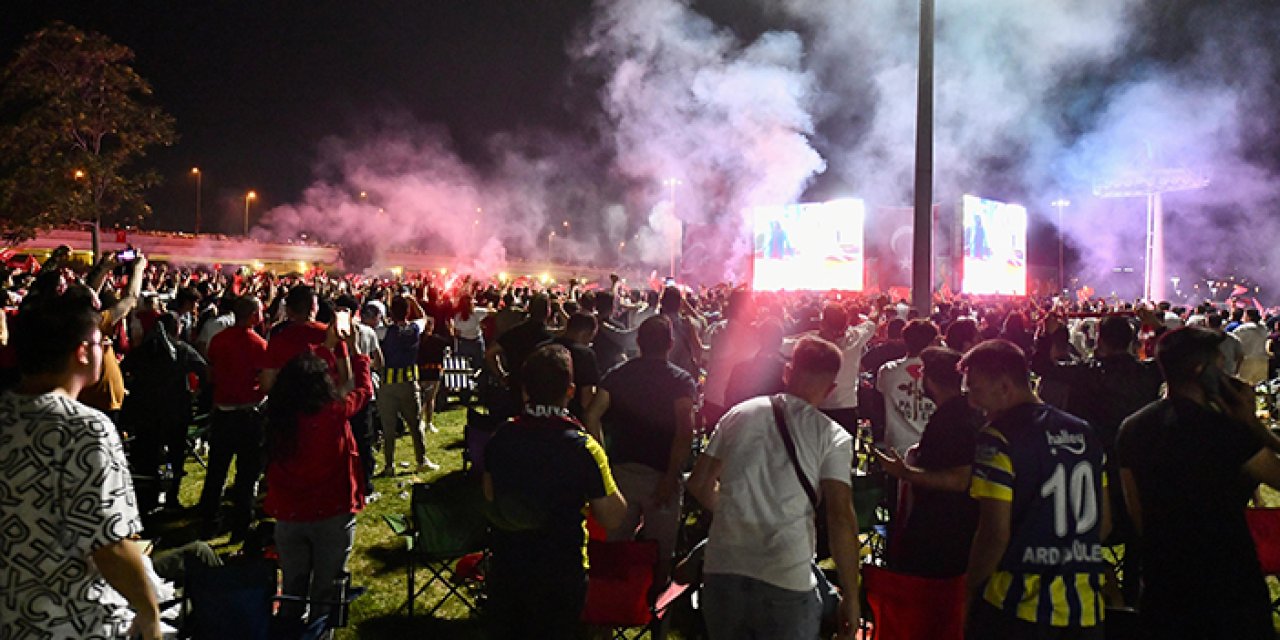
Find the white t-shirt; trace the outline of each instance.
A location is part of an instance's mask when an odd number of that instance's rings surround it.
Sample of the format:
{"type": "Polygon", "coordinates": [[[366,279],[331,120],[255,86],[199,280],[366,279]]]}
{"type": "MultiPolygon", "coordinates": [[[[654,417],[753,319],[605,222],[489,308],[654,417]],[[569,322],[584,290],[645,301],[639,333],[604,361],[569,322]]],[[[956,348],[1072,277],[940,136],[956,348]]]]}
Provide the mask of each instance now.
{"type": "Polygon", "coordinates": [[[469,340],[475,340],[481,337],[481,321],[489,314],[490,310],[484,307],[474,307],[469,317],[464,320],[461,314],[454,314],[453,319],[455,333],[458,338],[469,340]]]}
{"type": "MultiPolygon", "coordinates": [[[[706,453],[722,461],[719,503],[708,537],[704,568],[705,573],[741,575],[794,591],[810,590],[816,585],[810,567],[817,546],[813,506],[798,479],[775,422],[769,397],[758,397],[736,405],[722,418],[710,440],[706,453]]],[[[811,404],[789,394],[784,395],[786,421],[795,444],[799,465],[816,490],[820,490],[820,479],[830,479],[850,484],[852,463],[852,436],[811,404]]]]}
{"type": "Polygon", "coordinates": [[[923,365],[920,357],[909,357],[885,363],[879,370],[876,380],[876,387],[885,399],[886,444],[901,454],[919,441],[927,423],[936,408],[932,401],[925,397],[923,386],[923,365]]]}
{"type": "Polygon", "coordinates": [[[1241,342],[1244,358],[1266,358],[1267,354],[1265,345],[1268,335],[1266,328],[1254,322],[1247,322],[1238,326],[1231,334],[1241,342]]]}
{"type": "Polygon", "coordinates": [[[128,466],[117,431],[105,414],[55,392],[31,397],[9,392],[0,397],[0,462],[0,498],[3,503],[4,526],[0,530],[0,581],[5,595],[0,598],[0,637],[27,637],[31,624],[39,627],[38,637],[115,638],[123,634],[130,618],[126,602],[113,593],[90,557],[94,551],[142,532],[128,466]]]}
{"type": "Polygon", "coordinates": [[[225,314],[216,316],[205,322],[197,338],[196,343],[202,345],[206,348],[213,338],[219,333],[235,324],[235,318],[234,314],[225,314]]]}

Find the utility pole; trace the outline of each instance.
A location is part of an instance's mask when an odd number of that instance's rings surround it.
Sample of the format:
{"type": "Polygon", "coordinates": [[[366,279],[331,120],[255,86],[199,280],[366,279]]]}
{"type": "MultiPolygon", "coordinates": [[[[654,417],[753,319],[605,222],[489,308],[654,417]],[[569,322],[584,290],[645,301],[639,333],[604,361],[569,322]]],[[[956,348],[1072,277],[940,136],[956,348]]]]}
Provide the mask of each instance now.
{"type": "Polygon", "coordinates": [[[912,305],[922,317],[928,317],[932,310],[932,210],[933,162],[934,50],[935,0],[921,0],[919,39],[918,94],[916,136],[912,278],[912,305]]]}

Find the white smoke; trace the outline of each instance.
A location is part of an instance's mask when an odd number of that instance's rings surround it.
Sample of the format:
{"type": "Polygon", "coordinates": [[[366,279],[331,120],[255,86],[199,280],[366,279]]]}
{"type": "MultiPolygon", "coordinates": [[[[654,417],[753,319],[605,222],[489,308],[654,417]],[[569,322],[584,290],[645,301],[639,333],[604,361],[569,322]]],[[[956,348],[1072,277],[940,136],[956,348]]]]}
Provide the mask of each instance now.
{"type": "MultiPolygon", "coordinates": [[[[410,244],[491,264],[509,254],[537,259],[553,251],[563,259],[665,263],[670,252],[672,197],[679,220],[722,228],[726,247],[739,242],[742,213],[752,206],[795,202],[820,173],[847,195],[865,198],[872,209],[910,202],[914,167],[917,34],[916,3],[869,0],[761,0],[731,9],[756,10],[762,23],[751,37],[714,22],[686,0],[598,0],[570,43],[569,83],[584,77],[601,85],[599,114],[584,113],[579,137],[524,131],[499,132],[490,143],[491,166],[476,168],[461,161],[439,131],[400,119],[322,146],[317,182],[298,203],[269,212],[261,232],[283,237],[304,230],[326,239],[356,239],[382,247],[410,244]]],[[[1184,168],[1210,176],[1210,188],[1168,197],[1169,268],[1187,272],[1237,268],[1261,277],[1271,253],[1261,244],[1280,230],[1270,213],[1278,201],[1272,158],[1259,157],[1258,141],[1274,135],[1274,119],[1257,115],[1274,103],[1276,7],[1235,1],[1204,5],[1188,15],[1145,0],[944,0],[937,3],[935,134],[935,198],[951,216],[962,192],[1021,202],[1036,216],[1054,220],[1049,201],[1068,196],[1067,230],[1082,256],[1085,284],[1122,264],[1141,266],[1142,203],[1093,198],[1092,185],[1152,165],[1184,168]],[[1183,56],[1149,55],[1156,28],[1182,30],[1189,49],[1183,56]]]]}

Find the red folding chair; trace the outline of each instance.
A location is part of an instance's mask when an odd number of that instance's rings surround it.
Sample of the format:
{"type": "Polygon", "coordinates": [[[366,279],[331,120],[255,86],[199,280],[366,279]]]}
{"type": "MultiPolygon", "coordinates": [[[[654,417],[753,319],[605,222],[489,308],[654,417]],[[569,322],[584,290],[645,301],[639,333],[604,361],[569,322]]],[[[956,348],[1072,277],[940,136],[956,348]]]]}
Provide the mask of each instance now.
{"type": "Polygon", "coordinates": [[[874,636],[876,640],[962,640],[964,635],[965,576],[944,579],[926,578],[898,573],[872,565],[865,565],[862,571],[863,585],[874,623],[874,636]]]}
{"type": "Polygon", "coordinates": [[[650,598],[658,552],[657,541],[647,540],[606,542],[592,539],[588,544],[589,567],[587,596],[582,616],[583,623],[592,627],[609,629],[614,639],[642,638],[647,634],[656,639],[663,637],[663,619],[669,606],[687,589],[687,585],[671,585],[651,603],[650,598]]]}
{"type": "MultiPolygon", "coordinates": [[[[1263,575],[1275,578],[1280,578],[1280,508],[1247,508],[1246,515],[1248,525],[1254,541],[1263,575]]],[[[1273,616],[1280,614],[1280,596],[1272,601],[1273,616]]]]}

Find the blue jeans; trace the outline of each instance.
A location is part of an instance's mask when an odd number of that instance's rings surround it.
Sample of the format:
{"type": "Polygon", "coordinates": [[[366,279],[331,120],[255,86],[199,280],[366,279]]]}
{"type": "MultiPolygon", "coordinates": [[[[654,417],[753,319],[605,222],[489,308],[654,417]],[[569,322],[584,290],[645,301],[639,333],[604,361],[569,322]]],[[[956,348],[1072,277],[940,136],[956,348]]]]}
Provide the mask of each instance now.
{"type": "Polygon", "coordinates": [[[704,613],[708,634],[712,640],[815,640],[819,633],[822,602],[817,590],[795,591],[780,588],[761,581],[743,576],[726,574],[705,574],[703,592],[704,613]]]}

